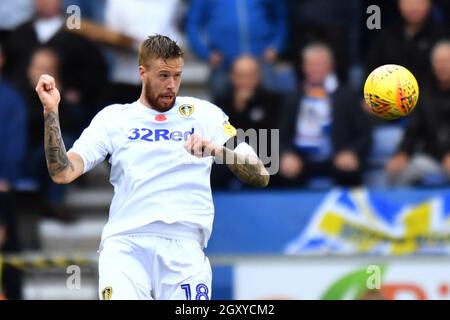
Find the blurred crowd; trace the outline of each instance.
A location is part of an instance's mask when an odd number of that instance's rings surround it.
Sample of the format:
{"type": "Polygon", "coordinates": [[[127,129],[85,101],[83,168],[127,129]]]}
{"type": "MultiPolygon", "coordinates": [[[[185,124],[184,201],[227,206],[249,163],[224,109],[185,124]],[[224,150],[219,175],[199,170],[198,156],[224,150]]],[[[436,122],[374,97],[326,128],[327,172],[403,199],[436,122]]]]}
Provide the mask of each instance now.
{"type": "MultiPolygon", "coordinates": [[[[233,125],[242,129],[279,129],[279,172],[272,177],[271,188],[326,188],[336,185],[382,187],[421,185],[444,186],[450,182],[450,0],[349,0],[343,1],[315,0],[16,0],[0,2],[0,248],[16,250],[15,234],[6,235],[4,225],[11,224],[13,190],[34,190],[39,196],[42,213],[63,217],[64,187],[52,183],[48,177],[44,156],[42,108],[34,89],[40,74],[53,74],[62,94],[60,116],[64,140],[68,148],[98,111],[108,104],[132,102],[140,95],[140,84],[137,69],[137,45],[150,34],[163,34],[177,40],[188,52],[186,61],[199,61],[208,66],[209,76],[204,85],[210,98],[228,114],[233,125]],[[368,113],[362,95],[362,88],[366,77],[375,67],[390,63],[404,65],[416,76],[420,87],[419,103],[411,116],[395,121],[381,120],[368,113]],[[365,9],[374,4],[381,8],[381,29],[370,29],[366,23],[369,16],[365,9]],[[81,15],[81,28],[68,28],[67,20],[74,13],[72,5],[79,6],[81,15]]],[[[214,189],[234,190],[246,188],[221,166],[214,166],[211,183],[214,189]]]]}

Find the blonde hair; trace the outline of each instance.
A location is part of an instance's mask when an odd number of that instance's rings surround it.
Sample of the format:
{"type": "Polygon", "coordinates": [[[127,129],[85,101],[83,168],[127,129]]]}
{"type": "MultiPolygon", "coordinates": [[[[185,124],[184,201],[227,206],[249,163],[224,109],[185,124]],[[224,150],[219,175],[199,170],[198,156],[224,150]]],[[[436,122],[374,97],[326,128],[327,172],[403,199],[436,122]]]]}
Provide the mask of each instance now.
{"type": "Polygon", "coordinates": [[[150,59],[162,59],[165,61],[169,59],[183,58],[184,54],[183,50],[179,47],[177,43],[168,37],[156,34],[158,35],[149,36],[146,40],[141,43],[139,48],[138,57],[139,65],[143,66],[148,67],[148,63],[150,59]]]}

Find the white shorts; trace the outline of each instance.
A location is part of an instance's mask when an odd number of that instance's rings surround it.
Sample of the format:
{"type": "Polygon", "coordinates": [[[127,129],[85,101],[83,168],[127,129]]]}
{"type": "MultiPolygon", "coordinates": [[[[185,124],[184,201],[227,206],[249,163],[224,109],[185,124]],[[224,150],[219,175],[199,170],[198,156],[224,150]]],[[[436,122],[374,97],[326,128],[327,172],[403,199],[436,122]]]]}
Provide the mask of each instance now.
{"type": "Polygon", "coordinates": [[[212,275],[210,263],[198,241],[186,238],[171,238],[149,233],[134,233],[111,236],[103,241],[99,259],[99,299],[104,300],[173,300],[198,300],[211,299],[211,285],[212,275]]]}

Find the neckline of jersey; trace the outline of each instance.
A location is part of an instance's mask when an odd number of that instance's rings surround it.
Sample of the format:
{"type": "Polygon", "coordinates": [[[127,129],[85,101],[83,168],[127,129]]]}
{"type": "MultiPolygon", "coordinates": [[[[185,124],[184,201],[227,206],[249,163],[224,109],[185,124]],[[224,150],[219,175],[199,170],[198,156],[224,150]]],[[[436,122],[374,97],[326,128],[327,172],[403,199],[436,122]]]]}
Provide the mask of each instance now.
{"type": "Polygon", "coordinates": [[[160,112],[145,105],[138,99],[135,103],[136,103],[139,109],[144,111],[153,115],[167,115],[173,113],[175,110],[176,112],[177,101],[175,101],[175,103],[173,107],[171,109],[164,112],[160,112]]]}

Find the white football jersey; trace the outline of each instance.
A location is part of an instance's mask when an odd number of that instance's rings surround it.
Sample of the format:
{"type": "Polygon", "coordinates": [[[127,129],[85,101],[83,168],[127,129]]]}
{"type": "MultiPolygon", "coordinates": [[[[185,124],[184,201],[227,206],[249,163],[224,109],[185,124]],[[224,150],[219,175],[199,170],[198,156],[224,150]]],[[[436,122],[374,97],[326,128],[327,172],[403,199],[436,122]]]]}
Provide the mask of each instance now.
{"type": "Polygon", "coordinates": [[[79,154],[84,162],[84,172],[89,171],[109,154],[111,167],[110,181],[114,188],[114,196],[111,204],[108,221],[103,230],[102,239],[142,227],[156,221],[161,221],[168,224],[179,222],[197,225],[203,233],[203,244],[205,246],[211,234],[214,212],[210,183],[210,173],[213,157],[198,158],[188,153],[183,146],[189,134],[197,133],[207,140],[222,145],[235,134],[234,128],[229,125],[227,115],[218,107],[206,101],[189,97],[177,97],[174,107],[166,112],[162,113],[144,106],[139,100],[130,104],[117,104],[106,107],[96,115],[69,151],[79,154]]]}

